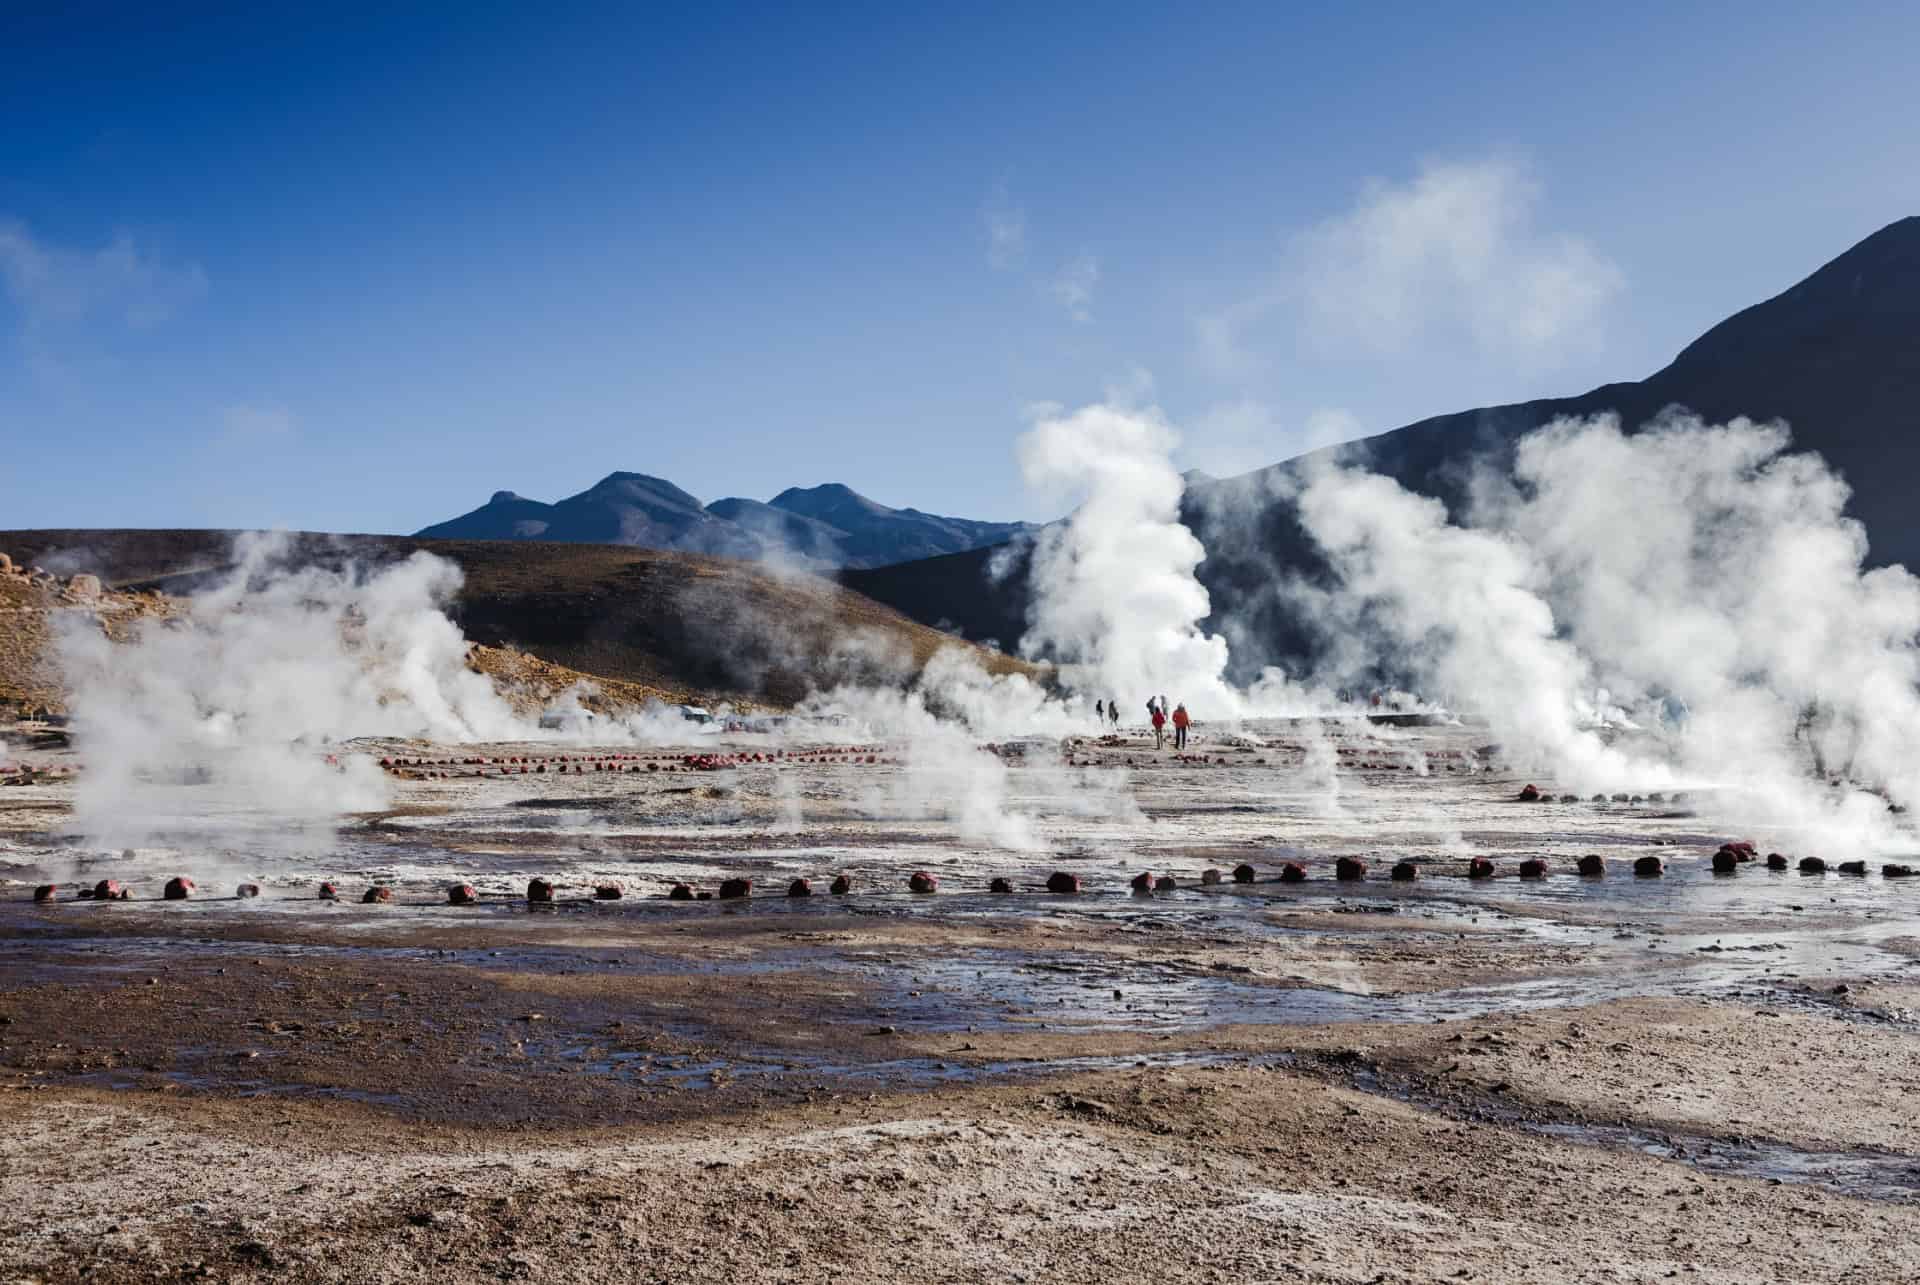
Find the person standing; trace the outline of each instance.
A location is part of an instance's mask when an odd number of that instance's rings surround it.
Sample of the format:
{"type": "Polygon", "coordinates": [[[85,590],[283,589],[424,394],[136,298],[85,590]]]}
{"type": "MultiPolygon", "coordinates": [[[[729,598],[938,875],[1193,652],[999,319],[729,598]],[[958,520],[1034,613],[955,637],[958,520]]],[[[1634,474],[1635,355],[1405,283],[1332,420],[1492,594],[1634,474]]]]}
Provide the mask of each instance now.
{"type": "Polygon", "coordinates": [[[1105,722],[1105,706],[1103,700],[1096,699],[1096,723],[1101,724],[1105,722]]]}
{"type": "Polygon", "coordinates": [[[1186,747],[1188,730],[1191,720],[1186,708],[1183,703],[1176,706],[1172,716],[1175,733],[1175,747],[1182,750],[1186,747]]]}
{"type": "Polygon", "coordinates": [[[1112,729],[1117,733],[1119,726],[1120,716],[1116,699],[1109,698],[1106,703],[1112,729]]]}
{"type": "Polygon", "coordinates": [[[1151,721],[1156,743],[1156,749],[1164,748],[1165,738],[1165,728],[1167,717],[1161,707],[1150,701],[1151,721]]]}

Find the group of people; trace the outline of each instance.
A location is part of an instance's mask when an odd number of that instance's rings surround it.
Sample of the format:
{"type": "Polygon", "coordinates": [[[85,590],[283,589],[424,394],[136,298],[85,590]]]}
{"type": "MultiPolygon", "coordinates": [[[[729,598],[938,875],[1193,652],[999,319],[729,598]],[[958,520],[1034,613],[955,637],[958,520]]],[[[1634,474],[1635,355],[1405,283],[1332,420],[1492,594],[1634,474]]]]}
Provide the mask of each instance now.
{"type": "MultiPolygon", "coordinates": [[[[1183,703],[1174,706],[1170,713],[1166,696],[1160,695],[1149,699],[1146,706],[1156,742],[1156,748],[1164,748],[1167,725],[1172,724],[1176,750],[1186,748],[1191,718],[1183,703]]],[[[1108,698],[1096,701],[1096,720],[1118,729],[1120,717],[1117,701],[1108,698]]]]}

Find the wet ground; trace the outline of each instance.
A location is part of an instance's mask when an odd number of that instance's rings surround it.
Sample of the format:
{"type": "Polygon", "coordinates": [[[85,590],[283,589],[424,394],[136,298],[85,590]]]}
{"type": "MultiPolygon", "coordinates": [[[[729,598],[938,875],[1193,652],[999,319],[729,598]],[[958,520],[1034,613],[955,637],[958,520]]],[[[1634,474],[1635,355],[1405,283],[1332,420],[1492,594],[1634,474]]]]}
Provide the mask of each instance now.
{"type": "MultiPolygon", "coordinates": [[[[1141,739],[1011,745],[958,763],[903,744],[803,745],[748,736],[666,748],[368,745],[355,749],[391,761],[392,805],[324,832],[279,833],[269,813],[194,807],[184,784],[178,822],[125,851],[90,833],[70,778],[0,788],[0,1095],[37,1122],[11,1137],[10,1209],[8,1266],[52,1274],[186,1269],[356,1277],[395,1254],[396,1271],[525,1275],[504,1256],[421,1259],[409,1243],[497,1244],[504,1215],[470,1208],[396,1236],[339,1215],[371,1239],[336,1263],[287,1239],[307,1203],[255,1190],[260,1226],[243,1235],[188,1209],[220,1205],[212,1176],[144,1204],[62,1152],[63,1121],[110,1119],[170,1157],[251,1148],[287,1163],[343,1144],[374,1147],[356,1187],[400,1200],[424,1171],[512,1143],[491,1199],[550,1204],[566,1194],[518,1153],[560,1149],[641,1189],[671,1191],[717,1160],[716,1126],[737,1146],[825,1129],[792,1178],[821,1204],[856,1150],[847,1119],[926,1145],[921,1120],[962,1120],[952,1168],[985,1174],[1003,1124],[1022,1163],[1087,1145],[1141,1181],[1165,1168],[1165,1191],[1091,1219],[1086,1192],[983,1186],[992,1228],[1055,1226],[1061,1255],[1014,1252],[972,1222],[911,1249],[862,1214],[844,1253],[649,1260],[663,1278],[953,1279],[1435,1279],[1898,1279],[1920,1273],[1920,1126],[1911,1067],[1920,1029],[1920,886],[1877,873],[1901,843],[1870,853],[1868,877],[1709,868],[1726,839],[1804,856],[1807,836],[1739,829],[1737,801],[1699,783],[1682,800],[1581,802],[1526,803],[1474,727],[1391,728],[1356,722],[1262,725],[1200,740],[1185,762],[1141,739]],[[1563,1188],[1657,1191],[1659,1234],[1555,1212],[1561,1235],[1461,1240],[1456,1219],[1527,1173],[1563,1188]],[[1247,1256],[1192,1245],[1164,1256],[1077,1240],[1093,1225],[1143,1230],[1201,1209],[1231,1210],[1247,1256]],[[1679,1252],[1693,1199],[1713,1206],[1726,1253],[1679,1252]],[[1371,1227],[1377,1249],[1346,1252],[1300,1220],[1371,1227]],[[674,883],[711,894],[726,877],[754,880],[745,900],[669,900],[674,883]],[[129,886],[131,901],[80,901],[75,891],[108,877],[129,886]],[[139,1228],[131,1244],[77,1231],[95,1216],[139,1228]],[[634,1153],[699,1140],[697,1162],[634,1153]],[[1172,876],[1172,890],[1135,895],[1138,873],[1172,876]],[[1078,896],[1043,891],[1060,869],[1083,881],[1078,896]],[[191,900],[160,899],[175,874],[197,882],[191,900]],[[1336,881],[1339,857],[1366,861],[1365,880],[1336,881]],[[555,905],[527,902],[534,877],[556,884],[555,905]],[[1634,858],[1664,858],[1662,877],[1635,878],[1634,858]],[[905,890],[916,870],[939,877],[936,894],[905,890]],[[1494,879],[1467,878],[1472,856],[1495,859],[1494,879]],[[1607,859],[1605,876],[1573,873],[1588,852],[1607,859]],[[477,905],[446,904],[453,883],[472,884],[477,905]],[[1807,1225],[1833,1230],[1817,1250],[1794,1234],[1807,1225]],[[1520,879],[1519,860],[1538,856],[1548,877],[1520,879]],[[360,904],[372,884],[392,888],[391,904],[360,904]]],[[[943,1204],[901,1182],[872,1205],[914,1222],[943,1204]]]]}

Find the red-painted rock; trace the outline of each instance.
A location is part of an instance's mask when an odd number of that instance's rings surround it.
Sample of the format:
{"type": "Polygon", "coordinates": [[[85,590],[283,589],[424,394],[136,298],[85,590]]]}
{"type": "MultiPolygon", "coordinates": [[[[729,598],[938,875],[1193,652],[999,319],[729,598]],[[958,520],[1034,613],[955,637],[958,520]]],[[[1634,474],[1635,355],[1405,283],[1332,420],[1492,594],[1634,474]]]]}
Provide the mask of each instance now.
{"type": "Polygon", "coordinates": [[[1254,882],[1256,877],[1256,870],[1249,864],[1243,863],[1235,867],[1232,873],[1234,883],[1242,884],[1250,884],[1254,882]]]}
{"type": "Polygon", "coordinates": [[[677,883],[671,887],[667,895],[670,900],[682,901],[694,899],[694,891],[689,884],[677,883]]]}
{"type": "Polygon", "coordinates": [[[1210,886],[1219,885],[1222,881],[1222,872],[1216,868],[1208,868],[1202,871],[1201,881],[1203,885],[1210,886]]]}
{"type": "Polygon", "coordinates": [[[622,899],[624,894],[623,886],[618,883],[603,883],[595,886],[594,893],[595,899],[602,900],[613,900],[622,899]]]}
{"type": "Polygon", "coordinates": [[[1080,893],[1081,883],[1078,876],[1064,871],[1056,871],[1049,876],[1046,887],[1049,893],[1057,895],[1068,895],[1080,893]]]}
{"type": "Polygon", "coordinates": [[[1343,857],[1336,860],[1336,879],[1340,881],[1359,881],[1364,879],[1366,874],[1366,866],[1365,862],[1355,858],[1343,857]]]}
{"type": "Polygon", "coordinates": [[[748,898],[752,890],[752,879],[735,877],[721,881],[717,895],[720,900],[732,900],[748,898]]]}
{"type": "Polygon", "coordinates": [[[323,882],[319,885],[317,893],[318,899],[331,901],[338,900],[338,890],[332,882],[323,882]]]}
{"type": "Polygon", "coordinates": [[[1411,861],[1402,860],[1393,866],[1390,873],[1391,880],[1400,882],[1413,881],[1417,880],[1419,873],[1418,865],[1411,861]]]}
{"type": "Polygon", "coordinates": [[[261,892],[260,886],[256,883],[241,883],[236,890],[236,897],[243,899],[257,898],[261,892]]]}
{"type": "Polygon", "coordinates": [[[1597,854],[1587,854],[1579,858],[1577,865],[1578,873],[1583,876],[1600,876],[1606,874],[1606,864],[1604,858],[1597,854]]]}
{"type": "Polygon", "coordinates": [[[1798,865],[1799,870],[1804,874],[1820,874],[1826,872],[1826,864],[1822,858],[1810,856],[1801,859],[1798,865]]]}
{"type": "Polygon", "coordinates": [[[1155,892],[1170,892],[1177,889],[1177,881],[1170,875],[1160,875],[1153,884],[1155,892]]]}
{"type": "Polygon", "coordinates": [[[908,879],[908,886],[910,891],[917,894],[932,894],[938,891],[938,879],[932,874],[925,872],[916,872],[908,879]]]}
{"type": "Polygon", "coordinates": [[[361,900],[363,904],[389,903],[394,898],[391,889],[385,886],[376,885],[368,888],[363,895],[361,900]]]}
{"type": "Polygon", "coordinates": [[[540,878],[535,878],[530,880],[527,886],[527,900],[533,904],[551,904],[554,899],[555,887],[550,881],[540,878]]]}
{"type": "Polygon", "coordinates": [[[792,898],[810,897],[813,893],[812,885],[807,878],[795,878],[790,882],[786,893],[787,897],[792,898]]]}
{"type": "Polygon", "coordinates": [[[1142,872],[1131,879],[1131,889],[1137,894],[1147,894],[1152,891],[1154,884],[1154,875],[1150,872],[1142,872]]]}
{"type": "Polygon", "coordinates": [[[1474,857],[1469,861],[1468,874],[1469,879],[1486,879],[1493,878],[1495,874],[1495,865],[1490,859],[1483,857],[1474,857]]]}
{"type": "Polygon", "coordinates": [[[1014,891],[1009,880],[1003,877],[996,877],[990,880],[989,892],[995,894],[1010,894],[1014,891]]]}
{"type": "Polygon", "coordinates": [[[1518,875],[1523,879],[1538,879],[1545,878],[1548,873],[1548,862],[1542,857],[1533,857],[1522,860],[1519,865],[1518,875]]]}
{"type": "Polygon", "coordinates": [[[1665,863],[1659,856],[1648,855],[1636,858],[1633,868],[1635,875],[1641,877],[1655,877],[1663,875],[1665,870],[1665,863]]]}
{"type": "Polygon", "coordinates": [[[177,876],[168,880],[163,890],[163,900],[183,900],[188,899],[192,896],[196,886],[193,881],[183,876],[177,876]]]}
{"type": "Polygon", "coordinates": [[[1538,802],[1542,796],[1541,791],[1532,784],[1528,784],[1518,793],[1518,800],[1522,802],[1538,802]]]}
{"type": "Polygon", "coordinates": [[[1306,881],[1308,873],[1306,867],[1301,862],[1287,862],[1282,865],[1279,876],[1280,883],[1297,883],[1306,881]]]}
{"type": "Polygon", "coordinates": [[[835,895],[846,895],[850,893],[853,883],[849,875],[842,873],[833,880],[830,886],[830,892],[835,895]]]}
{"type": "Polygon", "coordinates": [[[44,903],[54,901],[59,891],[59,884],[45,884],[35,888],[33,895],[33,901],[37,903],[44,903]]]}
{"type": "Polygon", "coordinates": [[[473,904],[477,899],[477,892],[471,885],[463,883],[449,886],[447,890],[447,899],[449,904],[456,905],[464,905],[473,904]]]}
{"type": "Polygon", "coordinates": [[[1787,870],[1790,865],[1789,858],[1782,854],[1776,853],[1769,853],[1765,859],[1768,870],[1781,871],[1787,870]]]}

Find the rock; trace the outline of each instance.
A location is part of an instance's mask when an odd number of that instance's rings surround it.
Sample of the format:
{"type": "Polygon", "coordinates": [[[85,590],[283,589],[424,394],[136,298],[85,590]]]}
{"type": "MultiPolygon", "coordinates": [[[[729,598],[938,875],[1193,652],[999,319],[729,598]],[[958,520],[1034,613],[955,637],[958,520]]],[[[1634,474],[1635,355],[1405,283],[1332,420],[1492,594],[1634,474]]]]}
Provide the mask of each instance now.
{"type": "Polygon", "coordinates": [[[1046,887],[1048,892],[1055,895],[1072,895],[1081,892],[1081,883],[1078,876],[1064,871],[1054,871],[1048,878],[1046,887]]]}
{"type": "Polygon", "coordinates": [[[0,552],[0,574],[10,575],[14,573],[15,567],[9,555],[0,552]]]}
{"type": "Polygon", "coordinates": [[[912,874],[908,881],[909,890],[913,893],[925,895],[937,892],[938,886],[938,878],[931,874],[923,871],[912,874]]]}
{"type": "Polygon", "coordinates": [[[68,586],[68,591],[71,596],[82,601],[95,601],[101,596],[102,588],[101,583],[97,576],[85,573],[73,575],[68,586]]]}
{"type": "Polygon", "coordinates": [[[750,878],[734,877],[723,880],[719,886],[718,893],[718,900],[732,900],[748,898],[751,894],[753,884],[750,878]]]}
{"type": "Polygon", "coordinates": [[[1603,804],[1607,802],[1607,795],[1600,793],[1593,794],[1589,801],[1596,804],[1603,804]]]}
{"type": "Polygon", "coordinates": [[[1367,868],[1365,862],[1356,858],[1342,857],[1337,859],[1335,870],[1337,881],[1357,881],[1364,880],[1367,868]]]}
{"type": "Polygon", "coordinates": [[[477,892],[471,885],[463,883],[449,886],[447,890],[447,899],[449,904],[456,905],[466,905],[473,904],[477,899],[477,892]]]}
{"type": "Polygon", "coordinates": [[[1740,862],[1738,854],[1723,846],[1713,854],[1711,859],[1712,869],[1717,873],[1732,873],[1736,871],[1740,862]]]}
{"type": "Polygon", "coordinates": [[[1545,878],[1548,873],[1548,863],[1544,857],[1531,857],[1521,861],[1518,869],[1519,877],[1523,879],[1538,879],[1545,878]]]}
{"type": "Polygon", "coordinates": [[[33,902],[38,903],[51,902],[55,900],[59,891],[59,884],[45,884],[36,887],[33,894],[33,902]]]}
{"type": "Polygon", "coordinates": [[[1234,882],[1240,884],[1250,884],[1255,881],[1256,871],[1250,864],[1242,863],[1233,869],[1232,876],[1234,882]]]}
{"type": "Polygon", "coordinates": [[[596,900],[613,900],[622,899],[624,895],[624,890],[622,885],[617,882],[595,885],[594,896],[596,900]]]}
{"type": "Polygon", "coordinates": [[[1216,868],[1208,868],[1202,871],[1201,881],[1203,885],[1208,886],[1219,885],[1222,881],[1222,872],[1216,868]]]}
{"type": "Polygon", "coordinates": [[[1142,872],[1134,877],[1131,882],[1131,888],[1135,894],[1150,894],[1154,886],[1154,875],[1150,872],[1142,872]]]}
{"type": "Polygon", "coordinates": [[[1801,859],[1798,865],[1799,871],[1804,874],[1823,874],[1826,870],[1826,863],[1819,857],[1810,856],[1801,859]]]}
{"type": "Polygon", "coordinates": [[[1843,875],[1856,876],[1865,876],[1867,872],[1867,863],[1863,860],[1851,860],[1839,863],[1836,867],[1837,872],[1843,875]]]}
{"type": "Polygon", "coordinates": [[[1308,874],[1306,867],[1301,862],[1287,862],[1282,865],[1279,877],[1281,883],[1296,883],[1306,881],[1308,874]]]}
{"type": "Polygon", "coordinates": [[[1419,873],[1418,864],[1408,860],[1403,860],[1393,866],[1390,873],[1390,880],[1400,882],[1417,880],[1419,873]]]}
{"type": "Polygon", "coordinates": [[[1009,880],[1003,877],[996,877],[990,880],[989,892],[995,894],[1010,894],[1014,891],[1009,880]]]}
{"type": "Polygon", "coordinates": [[[261,892],[260,886],[256,883],[241,883],[236,890],[236,897],[243,899],[257,898],[261,892]]]}
{"type": "Polygon", "coordinates": [[[338,899],[338,890],[332,882],[323,882],[318,886],[317,895],[319,900],[334,901],[338,899]]]}
{"type": "Polygon", "coordinates": [[[1659,856],[1648,855],[1637,858],[1634,863],[1634,875],[1642,877],[1655,877],[1663,875],[1665,870],[1665,863],[1659,856]]]}
{"type": "Polygon", "coordinates": [[[1606,872],[1606,864],[1604,858],[1598,854],[1587,854],[1579,858],[1576,869],[1581,876],[1603,876],[1606,872]]]}
{"type": "Polygon", "coordinates": [[[1159,892],[1170,892],[1177,889],[1177,881],[1170,875],[1161,875],[1154,881],[1154,891],[1159,892]]]}
{"type": "Polygon", "coordinates": [[[1769,853],[1765,859],[1768,870],[1783,871],[1789,868],[1790,863],[1789,858],[1782,854],[1776,853],[1769,853]]]}
{"type": "Polygon", "coordinates": [[[390,888],[380,885],[368,887],[361,900],[363,904],[388,903],[394,899],[390,888]]]}
{"type": "Polygon", "coordinates": [[[786,894],[788,898],[797,898],[810,897],[814,893],[809,879],[803,878],[795,878],[789,884],[786,894]]]}
{"type": "Polygon", "coordinates": [[[1534,784],[1526,784],[1518,794],[1518,801],[1525,802],[1538,802],[1542,796],[1541,792],[1534,784]]]}
{"type": "Polygon", "coordinates": [[[188,899],[192,896],[196,886],[192,880],[183,876],[177,876],[168,880],[163,890],[163,900],[183,900],[188,899]]]}
{"type": "Polygon", "coordinates": [[[1486,857],[1474,857],[1469,861],[1468,874],[1469,879],[1486,879],[1493,878],[1496,872],[1495,863],[1486,857]]]}
{"type": "Polygon", "coordinates": [[[92,891],[93,898],[103,900],[113,900],[124,899],[125,889],[117,881],[110,879],[103,879],[96,883],[92,891]]]}
{"type": "MultiPolygon", "coordinates": [[[[1884,878],[1903,878],[1914,877],[1914,868],[1908,865],[1897,863],[1890,863],[1882,865],[1881,872],[1884,878]]],[[[36,900],[40,899],[36,894],[36,900]]]]}
{"type": "Polygon", "coordinates": [[[830,892],[835,895],[847,895],[851,890],[853,883],[849,875],[842,873],[834,878],[830,885],[830,892]]]}
{"type": "Polygon", "coordinates": [[[532,904],[553,904],[555,887],[550,881],[540,878],[535,878],[530,880],[527,886],[527,900],[532,904]]]}

